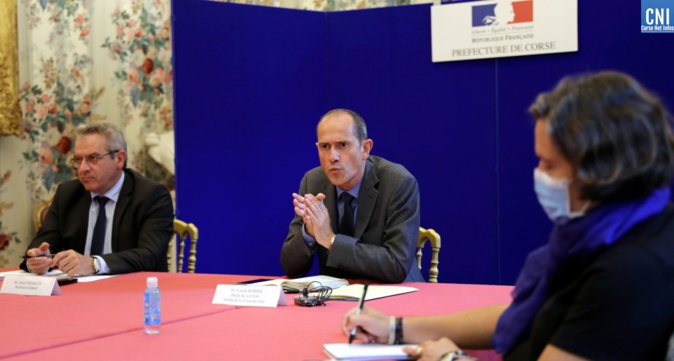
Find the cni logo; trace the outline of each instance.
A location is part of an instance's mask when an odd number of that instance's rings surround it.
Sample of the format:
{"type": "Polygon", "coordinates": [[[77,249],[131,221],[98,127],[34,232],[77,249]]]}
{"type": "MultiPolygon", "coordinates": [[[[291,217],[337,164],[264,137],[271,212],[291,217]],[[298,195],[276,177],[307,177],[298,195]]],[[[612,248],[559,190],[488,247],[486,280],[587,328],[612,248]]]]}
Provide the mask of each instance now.
{"type": "Polygon", "coordinates": [[[674,0],[641,0],[641,33],[674,33],[674,24],[671,23],[671,16],[674,16],[674,11],[671,10],[674,6],[674,0]]]}

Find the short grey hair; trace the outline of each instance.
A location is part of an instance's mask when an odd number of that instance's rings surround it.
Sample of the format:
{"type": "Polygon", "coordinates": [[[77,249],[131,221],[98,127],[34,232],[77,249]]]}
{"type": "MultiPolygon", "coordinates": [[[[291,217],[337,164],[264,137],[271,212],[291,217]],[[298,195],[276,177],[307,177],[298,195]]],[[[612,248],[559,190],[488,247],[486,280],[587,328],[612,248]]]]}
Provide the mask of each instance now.
{"type": "MultiPolygon", "coordinates": [[[[78,137],[83,135],[96,134],[101,134],[107,139],[107,150],[110,152],[123,150],[126,154],[127,150],[127,145],[122,130],[116,125],[112,123],[104,121],[97,121],[83,124],[76,128],[75,135],[78,137]]],[[[126,160],[125,162],[125,168],[126,166],[126,160]]]]}
{"type": "Polygon", "coordinates": [[[657,188],[669,186],[674,173],[674,140],[671,115],[657,97],[628,75],[613,71],[605,71],[594,74],[563,78],[552,91],[539,94],[529,111],[536,120],[546,122],[547,129],[555,146],[572,165],[576,172],[576,176],[582,183],[581,198],[602,202],[625,200],[646,196],[657,188]]]}

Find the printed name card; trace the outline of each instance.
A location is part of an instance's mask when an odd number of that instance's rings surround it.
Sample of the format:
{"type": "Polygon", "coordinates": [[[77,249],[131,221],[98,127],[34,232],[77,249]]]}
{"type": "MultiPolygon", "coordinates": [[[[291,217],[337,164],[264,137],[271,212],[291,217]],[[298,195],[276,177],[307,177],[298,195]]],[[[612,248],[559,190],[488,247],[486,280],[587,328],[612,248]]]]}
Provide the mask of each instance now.
{"type": "Polygon", "coordinates": [[[61,291],[56,278],[52,277],[31,276],[25,275],[11,275],[7,274],[4,279],[0,293],[26,295],[41,296],[60,295],[61,291]]]}
{"type": "Polygon", "coordinates": [[[281,287],[277,285],[271,286],[237,285],[231,285],[219,284],[216,289],[212,304],[223,304],[235,306],[270,307],[277,307],[277,305],[287,305],[287,301],[281,287]]]}

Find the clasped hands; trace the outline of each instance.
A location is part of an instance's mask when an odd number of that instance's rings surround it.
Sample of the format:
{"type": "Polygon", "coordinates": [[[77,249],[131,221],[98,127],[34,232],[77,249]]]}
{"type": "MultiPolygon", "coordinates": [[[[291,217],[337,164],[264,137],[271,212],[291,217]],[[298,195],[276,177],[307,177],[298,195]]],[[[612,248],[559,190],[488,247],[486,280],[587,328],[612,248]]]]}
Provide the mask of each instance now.
{"type": "MultiPolygon", "coordinates": [[[[348,311],[342,318],[342,327],[344,334],[348,337],[353,329],[358,328],[354,339],[367,343],[373,343],[388,344],[391,331],[391,324],[390,320],[391,316],[385,314],[375,309],[365,306],[360,314],[357,314],[358,308],[356,307],[348,311]]],[[[418,345],[418,347],[404,347],[403,351],[413,358],[420,361],[437,361],[445,354],[452,351],[458,351],[459,347],[450,339],[443,337],[438,340],[432,341],[426,341],[418,345]]]]}
{"type": "Polygon", "coordinates": [[[331,247],[330,241],[334,235],[328,210],[323,202],[325,195],[321,193],[316,195],[308,194],[303,196],[293,193],[293,201],[295,213],[299,216],[302,217],[306,227],[306,231],[310,236],[314,237],[319,244],[328,249],[331,247]]]}
{"type": "Polygon", "coordinates": [[[48,243],[44,242],[37,248],[29,249],[25,254],[35,258],[28,258],[26,263],[31,272],[40,275],[45,273],[51,268],[58,269],[67,274],[71,277],[89,275],[94,273],[92,258],[78,253],[73,250],[68,250],[57,253],[53,258],[47,257],[36,257],[34,256],[46,255],[50,254],[48,243]]]}

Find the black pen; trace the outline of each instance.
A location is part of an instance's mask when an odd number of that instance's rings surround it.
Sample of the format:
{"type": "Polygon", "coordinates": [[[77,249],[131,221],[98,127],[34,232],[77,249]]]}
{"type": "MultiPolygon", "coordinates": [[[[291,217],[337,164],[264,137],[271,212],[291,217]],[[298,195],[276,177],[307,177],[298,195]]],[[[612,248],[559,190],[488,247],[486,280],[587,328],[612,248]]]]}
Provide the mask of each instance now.
{"type": "MultiPolygon", "coordinates": [[[[363,308],[369,283],[370,282],[366,282],[363,287],[363,293],[359,303],[358,309],[356,314],[359,315],[362,313],[363,308]]],[[[355,337],[357,331],[357,327],[355,327],[351,332],[350,336],[349,337],[349,343],[350,345],[353,341],[355,337]]]]}
{"type": "Polygon", "coordinates": [[[32,258],[45,257],[52,258],[57,254],[47,254],[43,255],[30,256],[26,255],[22,256],[19,258],[27,259],[32,258]]]}

